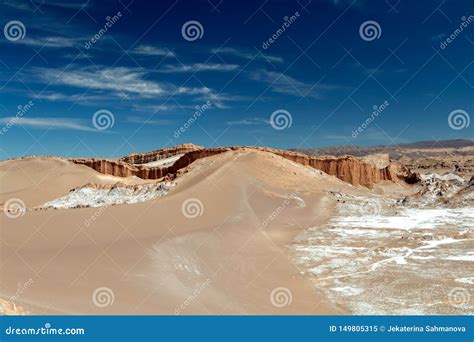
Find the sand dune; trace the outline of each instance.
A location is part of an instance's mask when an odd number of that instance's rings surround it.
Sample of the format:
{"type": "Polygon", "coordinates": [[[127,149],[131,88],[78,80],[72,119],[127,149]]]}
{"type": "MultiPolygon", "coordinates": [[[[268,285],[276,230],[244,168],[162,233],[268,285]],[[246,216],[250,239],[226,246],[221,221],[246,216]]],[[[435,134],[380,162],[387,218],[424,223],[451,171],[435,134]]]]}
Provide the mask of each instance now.
{"type": "MultiPolygon", "coordinates": [[[[2,297],[8,299],[18,292],[18,284],[32,278],[32,284],[15,298],[15,303],[31,313],[92,314],[334,314],[346,312],[327,301],[291,261],[289,246],[294,236],[307,227],[323,223],[329,219],[335,204],[324,195],[324,190],[344,189],[350,192],[366,192],[316,170],[303,166],[269,153],[252,150],[238,150],[195,161],[189,172],[176,180],[177,185],[165,197],[143,203],[95,208],[31,211],[16,219],[3,218],[1,231],[2,261],[2,297]]],[[[27,179],[28,184],[11,186],[1,196],[23,196],[31,206],[54,196],[58,197],[86,180],[105,183],[112,181],[83,166],[71,165],[63,161],[32,158],[28,160],[9,161],[2,166],[2,184],[28,165],[46,179],[37,187],[46,193],[32,194],[26,190],[35,182],[27,179]]]]}
{"type": "MultiPolygon", "coordinates": [[[[222,149],[216,153],[204,153],[196,147],[191,153],[202,155],[175,168],[182,158],[174,158],[173,153],[182,153],[182,149],[161,150],[133,156],[133,161],[151,163],[170,160],[175,173],[160,179],[142,179],[135,177],[117,177],[96,172],[93,167],[58,158],[24,158],[0,163],[2,207],[13,196],[25,202],[26,211],[6,212],[1,221],[0,310],[8,314],[345,314],[351,313],[448,314],[473,313],[474,307],[469,292],[471,282],[466,263],[472,262],[473,228],[472,183],[455,176],[417,175],[411,180],[422,179],[415,185],[396,180],[380,179],[369,187],[348,182],[358,177],[360,161],[350,157],[354,166],[326,157],[331,175],[307,165],[304,158],[291,158],[278,151],[243,147],[222,149]]],[[[373,156],[365,158],[377,169],[390,167],[388,159],[373,156]]],[[[401,166],[407,175],[412,172],[401,166]]]]}
{"type": "Polygon", "coordinates": [[[65,159],[58,158],[36,157],[28,157],[26,158],[4,161],[0,163],[0,182],[1,186],[0,199],[1,204],[11,198],[19,198],[25,203],[27,207],[31,207],[39,205],[63,195],[73,188],[89,183],[102,184],[113,184],[117,182],[125,182],[140,183],[144,181],[135,177],[129,179],[110,176],[101,174],[85,166],[73,164],[65,159]]]}

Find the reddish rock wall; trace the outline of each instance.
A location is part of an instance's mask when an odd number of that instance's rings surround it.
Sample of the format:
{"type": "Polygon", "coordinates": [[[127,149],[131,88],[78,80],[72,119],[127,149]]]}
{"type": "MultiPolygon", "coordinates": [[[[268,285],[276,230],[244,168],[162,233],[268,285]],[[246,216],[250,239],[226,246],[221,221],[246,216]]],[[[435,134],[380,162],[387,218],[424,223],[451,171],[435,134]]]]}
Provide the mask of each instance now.
{"type": "Polygon", "coordinates": [[[401,179],[413,184],[418,180],[418,176],[400,164],[391,164],[383,168],[378,167],[353,156],[310,156],[294,152],[256,147],[201,148],[194,145],[180,145],[173,149],[161,150],[144,154],[127,156],[119,160],[97,159],[70,159],[74,163],[86,165],[102,173],[121,177],[125,177],[134,175],[144,179],[157,179],[168,175],[174,177],[182,169],[186,167],[196,160],[232,150],[250,148],[275,154],[303,165],[307,165],[352,184],[369,187],[382,180],[396,181],[401,179]],[[162,168],[158,167],[151,168],[141,164],[146,160],[156,160],[171,155],[186,153],[171,166],[162,168]]]}

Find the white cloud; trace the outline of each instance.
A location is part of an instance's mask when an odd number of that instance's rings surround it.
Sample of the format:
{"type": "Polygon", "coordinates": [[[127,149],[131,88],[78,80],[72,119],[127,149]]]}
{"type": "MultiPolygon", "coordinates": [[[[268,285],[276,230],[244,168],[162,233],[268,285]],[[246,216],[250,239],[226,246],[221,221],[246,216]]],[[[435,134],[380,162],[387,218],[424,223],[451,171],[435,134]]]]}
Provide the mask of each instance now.
{"type": "Polygon", "coordinates": [[[256,59],[263,59],[269,62],[276,63],[280,63],[284,61],[283,58],[279,57],[256,52],[254,54],[250,52],[230,47],[221,47],[223,48],[212,49],[211,52],[217,54],[225,54],[232,55],[246,59],[250,60],[255,58],[256,59]]]}
{"type": "Polygon", "coordinates": [[[68,53],[63,55],[62,57],[65,58],[75,60],[87,59],[91,59],[93,55],[81,52],[75,53],[68,53]]]}
{"type": "Polygon", "coordinates": [[[214,93],[210,93],[205,96],[200,96],[200,100],[204,102],[208,100],[211,102],[213,107],[221,109],[230,108],[224,103],[235,101],[248,100],[248,98],[244,96],[236,95],[232,95],[220,93],[216,93],[212,92],[214,93]]]}
{"type": "Polygon", "coordinates": [[[64,1],[58,0],[31,0],[32,3],[36,4],[36,6],[49,6],[61,8],[77,10],[82,8],[86,8],[90,7],[91,1],[91,0],[64,1]]]}
{"type": "Polygon", "coordinates": [[[18,2],[11,0],[5,0],[3,3],[4,5],[9,6],[16,9],[23,10],[31,10],[31,8],[29,4],[27,3],[18,2]]]}
{"type": "Polygon", "coordinates": [[[303,82],[279,72],[261,70],[251,75],[251,79],[268,83],[272,90],[275,92],[293,96],[304,97],[321,98],[321,92],[338,89],[342,87],[331,85],[314,83],[316,84],[311,84],[303,82]]]}
{"type": "Polygon", "coordinates": [[[443,39],[446,35],[445,33],[441,33],[431,36],[431,41],[439,41],[443,39]]]}
{"type": "Polygon", "coordinates": [[[43,99],[51,101],[60,101],[68,99],[69,97],[68,95],[56,92],[49,92],[47,93],[41,93],[36,95],[35,98],[43,99]]]}
{"type": "MultiPolygon", "coordinates": [[[[196,101],[209,100],[217,107],[224,108],[224,101],[234,100],[238,97],[222,93],[217,93],[212,89],[205,86],[195,87],[181,86],[177,86],[168,82],[161,82],[150,79],[150,75],[146,70],[138,68],[116,67],[81,67],[73,66],[68,69],[62,71],[52,68],[35,68],[34,71],[41,82],[50,85],[66,86],[85,89],[85,99],[88,96],[100,96],[108,98],[118,98],[130,100],[163,98],[184,96],[191,97],[196,101]]],[[[43,96],[49,96],[51,100],[59,100],[64,99],[64,96],[56,94],[43,94],[43,96]]],[[[78,95],[80,101],[83,95],[78,95]]]]}
{"type": "Polygon", "coordinates": [[[78,10],[82,8],[86,8],[90,7],[91,0],[66,1],[54,0],[34,0],[26,1],[22,0],[18,1],[14,0],[4,0],[2,4],[6,5],[13,8],[33,12],[37,12],[39,8],[41,10],[45,10],[47,6],[61,8],[65,9],[78,10]]]}
{"type": "Polygon", "coordinates": [[[176,109],[178,105],[172,104],[158,104],[160,105],[152,104],[135,104],[134,103],[133,108],[135,111],[144,112],[154,113],[159,112],[164,112],[176,109]]]}
{"type": "Polygon", "coordinates": [[[155,46],[144,45],[140,45],[132,50],[131,52],[138,55],[151,56],[159,56],[174,57],[176,56],[174,52],[167,49],[159,48],[153,47],[155,46]]]}
{"type": "Polygon", "coordinates": [[[24,39],[16,41],[17,43],[26,45],[31,46],[38,46],[50,48],[58,48],[73,47],[83,40],[80,38],[76,38],[56,36],[50,36],[48,37],[44,37],[33,39],[28,37],[24,39]]]}
{"type": "Polygon", "coordinates": [[[168,73],[179,73],[190,72],[213,71],[223,71],[221,72],[237,70],[240,66],[236,64],[219,64],[205,63],[207,64],[201,63],[194,63],[196,64],[182,65],[165,65],[157,72],[168,73]]]}
{"type": "Polygon", "coordinates": [[[115,67],[111,68],[103,67],[98,69],[94,68],[88,68],[70,69],[63,72],[59,72],[55,69],[43,68],[38,69],[40,78],[45,82],[58,85],[65,85],[75,87],[93,89],[101,91],[106,90],[114,91],[117,94],[123,93],[136,95],[140,97],[147,97],[171,95],[175,91],[182,94],[191,93],[206,93],[210,90],[207,88],[191,88],[183,87],[177,88],[169,84],[160,83],[151,80],[145,79],[146,72],[141,69],[136,69],[124,67],[115,67]]]}
{"type": "Polygon", "coordinates": [[[165,119],[153,119],[145,118],[138,116],[129,116],[126,118],[127,122],[132,123],[157,126],[168,125],[174,124],[174,121],[165,119]]]}
{"type": "Polygon", "coordinates": [[[41,99],[51,101],[59,101],[78,102],[82,101],[93,102],[102,101],[110,99],[110,97],[103,95],[99,95],[89,94],[86,92],[83,94],[65,94],[60,92],[49,91],[45,92],[41,92],[37,94],[32,93],[32,97],[36,99],[41,99]]]}
{"type": "Polygon", "coordinates": [[[234,126],[247,126],[254,125],[269,124],[270,122],[269,120],[261,118],[255,117],[251,118],[245,118],[240,120],[234,121],[229,121],[228,120],[227,125],[234,126]]]}
{"type": "Polygon", "coordinates": [[[5,117],[0,119],[0,123],[3,124],[13,123],[16,125],[18,125],[27,127],[38,128],[61,129],[72,130],[86,131],[97,132],[97,130],[90,126],[88,126],[86,121],[80,119],[66,118],[61,118],[47,117],[37,118],[15,117],[5,117]]]}

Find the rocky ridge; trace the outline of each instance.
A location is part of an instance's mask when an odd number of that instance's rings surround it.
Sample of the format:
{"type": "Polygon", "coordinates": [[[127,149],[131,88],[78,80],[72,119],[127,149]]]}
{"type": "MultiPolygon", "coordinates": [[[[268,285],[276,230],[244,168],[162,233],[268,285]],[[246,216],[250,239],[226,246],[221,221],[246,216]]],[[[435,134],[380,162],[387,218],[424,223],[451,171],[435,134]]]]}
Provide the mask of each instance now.
{"type": "Polygon", "coordinates": [[[391,162],[387,159],[383,167],[372,162],[348,155],[340,156],[310,156],[296,152],[260,147],[235,146],[218,148],[204,148],[190,144],[185,144],[174,147],[142,154],[135,154],[118,159],[76,158],[70,159],[71,162],[88,166],[101,173],[122,177],[136,176],[143,179],[159,179],[164,177],[172,179],[184,171],[186,167],[196,160],[233,150],[252,149],[272,153],[297,163],[317,169],[334,176],[353,185],[371,187],[376,183],[384,180],[397,182],[402,181],[409,183],[417,183],[420,177],[401,164],[391,162]],[[170,166],[158,167],[148,167],[146,163],[173,156],[179,154],[184,154],[170,166]]]}
{"type": "Polygon", "coordinates": [[[462,178],[454,174],[449,174],[441,175],[433,173],[434,174],[427,174],[422,176],[419,185],[419,190],[415,193],[405,197],[400,203],[405,205],[408,204],[413,207],[434,207],[436,208],[441,206],[454,207],[474,206],[474,176],[470,181],[466,181],[462,178]]]}
{"type": "Polygon", "coordinates": [[[192,151],[199,150],[203,149],[203,147],[192,144],[181,144],[174,147],[156,150],[150,152],[137,154],[132,154],[121,158],[118,160],[133,164],[144,164],[148,163],[162,159],[171,157],[180,154],[184,154],[192,151]]]}

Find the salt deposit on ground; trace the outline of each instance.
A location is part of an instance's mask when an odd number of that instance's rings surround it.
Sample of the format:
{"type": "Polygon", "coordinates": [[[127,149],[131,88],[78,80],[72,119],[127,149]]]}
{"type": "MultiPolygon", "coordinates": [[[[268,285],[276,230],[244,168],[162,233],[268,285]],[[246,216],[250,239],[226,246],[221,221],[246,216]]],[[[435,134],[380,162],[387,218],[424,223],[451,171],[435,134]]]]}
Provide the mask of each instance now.
{"type": "Polygon", "coordinates": [[[99,189],[91,187],[83,187],[55,200],[50,201],[43,205],[43,208],[65,209],[81,207],[97,207],[109,205],[138,203],[155,199],[166,195],[175,184],[170,182],[164,182],[157,184],[150,184],[131,186],[119,186],[108,189],[99,189]]]}
{"type": "Polygon", "coordinates": [[[155,161],[144,164],[141,164],[147,167],[158,167],[167,166],[171,165],[184,155],[185,154],[177,154],[179,155],[171,156],[173,157],[159,159],[155,161]]]}
{"type": "Polygon", "coordinates": [[[336,209],[337,213],[325,226],[310,228],[298,236],[294,247],[295,261],[304,272],[311,277],[315,285],[326,293],[330,299],[357,314],[474,314],[474,305],[471,300],[454,306],[450,304],[449,292],[463,283],[468,291],[474,291],[472,284],[472,273],[465,264],[474,261],[474,234],[474,207],[449,208],[412,206],[377,196],[366,197],[354,196],[338,193],[332,193],[338,200],[336,209]]]}
{"type": "Polygon", "coordinates": [[[452,256],[447,257],[446,260],[464,261],[474,261],[474,255],[472,254],[467,254],[469,255],[452,256]]]}
{"type": "Polygon", "coordinates": [[[438,175],[440,174],[433,173],[432,174],[420,175],[420,177],[423,181],[430,180],[452,181],[457,181],[461,183],[465,182],[464,181],[464,179],[454,174],[438,175]]]}

